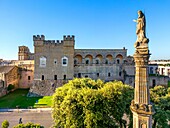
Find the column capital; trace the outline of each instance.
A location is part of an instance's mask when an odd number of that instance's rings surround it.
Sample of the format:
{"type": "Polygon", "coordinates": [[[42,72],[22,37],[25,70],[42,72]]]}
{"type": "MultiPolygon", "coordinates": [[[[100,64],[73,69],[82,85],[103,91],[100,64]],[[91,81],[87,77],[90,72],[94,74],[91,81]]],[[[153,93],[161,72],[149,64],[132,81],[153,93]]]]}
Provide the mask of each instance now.
{"type": "Polygon", "coordinates": [[[151,54],[136,54],[136,53],[132,56],[134,57],[135,65],[139,67],[142,66],[147,66],[149,61],[149,58],[151,54]]]}

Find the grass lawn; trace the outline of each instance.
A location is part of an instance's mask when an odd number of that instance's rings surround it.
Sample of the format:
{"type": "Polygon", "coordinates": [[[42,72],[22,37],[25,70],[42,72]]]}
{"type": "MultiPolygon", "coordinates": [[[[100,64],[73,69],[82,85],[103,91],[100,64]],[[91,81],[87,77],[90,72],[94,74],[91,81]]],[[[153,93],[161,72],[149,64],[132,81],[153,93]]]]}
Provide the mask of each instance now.
{"type": "Polygon", "coordinates": [[[16,108],[16,106],[19,106],[19,108],[27,108],[31,106],[34,107],[42,107],[41,105],[43,105],[43,107],[50,107],[51,106],[51,102],[52,96],[38,97],[27,97],[27,94],[29,90],[27,89],[19,89],[15,90],[15,91],[8,94],[2,97],[0,97],[0,108],[16,108]],[[38,103],[39,105],[37,105],[38,103]]]}
{"type": "Polygon", "coordinates": [[[52,96],[44,96],[44,97],[39,99],[37,103],[34,104],[34,108],[43,107],[51,107],[52,101],[52,96]]]}

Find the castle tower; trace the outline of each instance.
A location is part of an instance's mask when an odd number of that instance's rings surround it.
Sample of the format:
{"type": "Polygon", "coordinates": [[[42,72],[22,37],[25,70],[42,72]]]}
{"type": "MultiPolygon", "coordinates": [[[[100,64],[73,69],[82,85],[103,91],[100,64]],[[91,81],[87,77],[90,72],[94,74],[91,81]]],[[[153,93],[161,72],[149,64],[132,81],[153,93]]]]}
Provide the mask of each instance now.
{"type": "Polygon", "coordinates": [[[19,46],[18,49],[18,60],[29,60],[29,56],[30,52],[29,48],[25,46],[19,46]]]}
{"type": "Polygon", "coordinates": [[[133,21],[137,22],[137,28],[136,32],[137,36],[137,40],[135,44],[135,46],[136,50],[134,56],[136,70],[135,79],[135,87],[134,100],[132,100],[131,105],[130,107],[133,114],[133,128],[151,128],[152,126],[152,114],[153,114],[152,110],[152,106],[150,103],[150,98],[148,80],[148,63],[150,55],[148,47],[149,40],[145,35],[145,15],[141,12],[143,11],[138,11],[138,19],[133,21]]]}
{"type": "Polygon", "coordinates": [[[48,80],[53,80],[55,79],[60,80],[67,79],[71,79],[73,78],[74,70],[74,41],[75,43],[74,36],[67,35],[69,36],[63,36],[63,40],[45,40],[45,36],[43,35],[39,35],[35,36],[34,34],[33,38],[34,44],[34,48],[35,56],[34,54],[35,66],[35,70],[34,75],[35,73],[34,79],[37,80],[43,80],[41,79],[48,80]]]}
{"type": "Polygon", "coordinates": [[[69,80],[73,79],[74,71],[74,45],[75,41],[74,36],[63,36],[63,40],[46,40],[44,35],[35,35],[33,36],[34,46],[34,82],[32,88],[30,89],[30,93],[33,94],[44,96],[45,95],[52,95],[54,92],[56,87],[58,87],[62,85],[69,80]]]}

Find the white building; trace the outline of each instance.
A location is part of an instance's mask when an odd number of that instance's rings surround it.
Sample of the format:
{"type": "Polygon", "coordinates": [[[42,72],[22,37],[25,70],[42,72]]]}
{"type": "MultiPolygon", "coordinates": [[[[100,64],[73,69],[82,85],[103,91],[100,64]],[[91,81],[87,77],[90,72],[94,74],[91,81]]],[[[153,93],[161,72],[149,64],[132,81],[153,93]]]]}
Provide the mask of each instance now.
{"type": "Polygon", "coordinates": [[[170,60],[151,60],[149,63],[149,74],[154,74],[168,76],[170,77],[170,60]]]}

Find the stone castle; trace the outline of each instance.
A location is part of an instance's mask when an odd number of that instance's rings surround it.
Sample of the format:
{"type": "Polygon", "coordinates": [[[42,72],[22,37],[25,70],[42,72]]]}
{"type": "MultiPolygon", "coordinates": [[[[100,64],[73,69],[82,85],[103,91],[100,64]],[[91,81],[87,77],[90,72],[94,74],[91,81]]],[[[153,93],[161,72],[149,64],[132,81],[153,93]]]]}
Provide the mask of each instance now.
{"type": "Polygon", "coordinates": [[[82,77],[89,77],[93,79],[100,79],[106,81],[120,80],[124,81],[124,63],[126,62],[127,54],[127,49],[123,48],[123,49],[74,49],[75,43],[75,36],[63,36],[63,40],[45,40],[45,35],[40,35],[42,36],[36,35],[38,36],[33,36],[35,54],[34,52],[34,83],[30,90],[30,94],[46,95],[50,95],[54,93],[55,88],[72,79],[75,77],[81,78],[82,77]]]}

